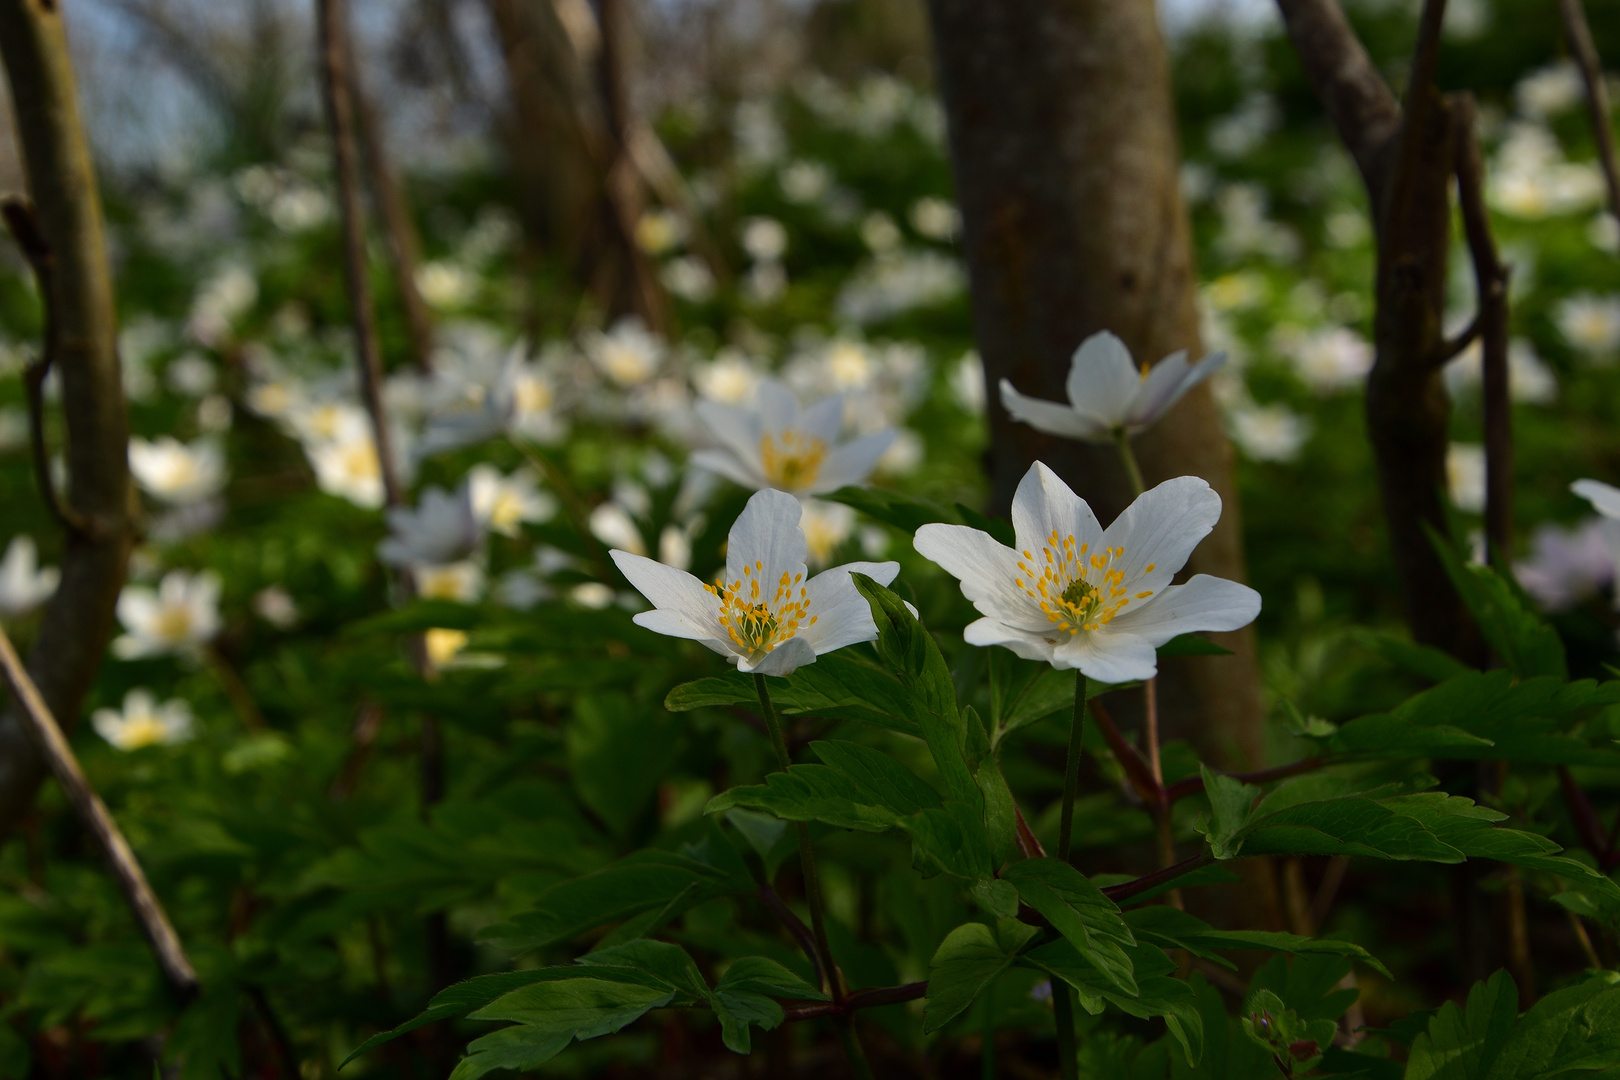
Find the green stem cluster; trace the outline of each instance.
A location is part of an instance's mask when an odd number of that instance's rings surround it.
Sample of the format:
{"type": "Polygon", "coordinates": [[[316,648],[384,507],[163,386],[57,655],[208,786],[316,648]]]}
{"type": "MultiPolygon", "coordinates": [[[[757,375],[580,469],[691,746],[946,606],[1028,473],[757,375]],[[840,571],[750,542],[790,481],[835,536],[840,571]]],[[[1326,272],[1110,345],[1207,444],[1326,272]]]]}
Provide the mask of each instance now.
{"type": "MultiPolygon", "coordinates": [[[[1077,668],[1070,734],[1065,766],[1057,857],[1066,863],[1070,860],[1074,811],[1078,782],[1078,768],[1081,755],[1087,692],[1087,677],[1077,668]]],[[[1072,990],[1059,979],[1053,978],[1052,990],[1061,1080],[1077,1080],[1077,1047],[1074,1024],[1074,1003],[1072,990]]]]}
{"type": "MultiPolygon", "coordinates": [[[[835,965],[827,936],[823,900],[807,822],[795,822],[805,891],[817,953],[824,981],[823,990],[832,996],[836,1004],[842,1005],[846,992],[841,975],[835,965]]],[[[754,673],[754,683],[759,702],[781,770],[786,772],[792,763],[780,721],[770,697],[765,675],[754,673]]],[[[841,1011],[833,1016],[834,1025],[856,1080],[873,1080],[871,1069],[851,1019],[846,1012],[841,1011]]]]}

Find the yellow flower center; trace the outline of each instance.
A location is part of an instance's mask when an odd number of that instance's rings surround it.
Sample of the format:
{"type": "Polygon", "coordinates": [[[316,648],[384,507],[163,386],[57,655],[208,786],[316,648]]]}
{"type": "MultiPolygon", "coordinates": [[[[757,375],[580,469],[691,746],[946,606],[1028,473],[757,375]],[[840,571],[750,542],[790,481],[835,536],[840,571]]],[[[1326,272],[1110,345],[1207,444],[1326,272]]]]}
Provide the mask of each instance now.
{"type": "Polygon", "coordinates": [[[751,566],[745,566],[742,578],[728,584],[722,579],[715,585],[706,585],[705,589],[722,600],[719,621],[726,630],[733,644],[752,659],[761,657],[795,636],[799,628],[813,626],[819,617],[809,615],[810,602],[807,590],[802,584],[803,572],[793,577],[784,571],[769,599],[764,599],[760,577],[764,563],[757,561],[751,566]]]}
{"type": "MultiPolygon", "coordinates": [[[[1112,565],[1124,557],[1125,547],[1104,548],[1092,554],[1087,543],[1077,545],[1073,534],[1062,537],[1054,530],[1048,538],[1039,558],[1026,549],[1018,565],[1025,576],[1015,579],[1014,584],[1039,604],[1048,621],[1073,637],[1082,630],[1094,631],[1108,624],[1133,599],[1145,599],[1153,595],[1152,589],[1129,595],[1124,585],[1124,572],[1112,565]]],[[[1156,564],[1149,563],[1144,570],[1151,573],[1156,564]]]]}
{"type": "Polygon", "coordinates": [[[166,606],[158,614],[154,627],[156,637],[163,641],[174,643],[184,643],[191,637],[193,622],[190,610],[184,606],[166,606]]]}
{"type": "Polygon", "coordinates": [[[458,630],[442,628],[431,628],[424,635],[425,648],[431,662],[436,665],[444,665],[454,658],[468,643],[468,634],[458,630]]]}
{"type": "Polygon", "coordinates": [[[133,750],[164,743],[168,737],[168,730],[159,718],[150,713],[142,713],[127,717],[119,734],[120,749],[133,750]]]}
{"type": "Polygon", "coordinates": [[[777,436],[767,433],[761,439],[760,449],[762,468],[765,476],[772,486],[785,491],[798,491],[814,483],[827,452],[826,444],[820,439],[805,436],[788,429],[777,436]]]}

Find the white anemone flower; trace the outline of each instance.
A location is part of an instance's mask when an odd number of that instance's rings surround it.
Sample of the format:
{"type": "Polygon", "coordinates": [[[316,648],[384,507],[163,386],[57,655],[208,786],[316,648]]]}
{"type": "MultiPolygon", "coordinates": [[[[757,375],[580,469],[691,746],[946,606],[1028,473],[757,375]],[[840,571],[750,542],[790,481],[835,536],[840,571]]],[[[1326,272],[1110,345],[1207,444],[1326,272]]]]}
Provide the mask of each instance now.
{"type": "Polygon", "coordinates": [[[1001,402],[1013,418],[1050,435],[1099,443],[1147,428],[1180,400],[1182,396],[1216,371],[1226,361],[1225,353],[1213,353],[1190,365],[1185,351],[1177,351],[1154,365],[1137,368],[1125,344],[1114,334],[1104,331],[1088,337],[1074,353],[1066,386],[1069,406],[1020,394],[1006,378],[1000,382],[1001,402]]]}
{"type": "Polygon", "coordinates": [[[398,507],[387,511],[390,535],[379,544],[378,552],[381,562],[398,567],[445,564],[457,561],[472,553],[482,542],[484,532],[472,498],[471,483],[466,483],[452,493],[431,485],[422,492],[416,508],[398,507]]]}
{"type": "Polygon", "coordinates": [[[155,498],[174,506],[193,505],[217,495],[226,483],[226,470],[223,449],[217,441],[205,439],[187,445],[170,436],[164,436],[152,441],[137,437],[131,439],[128,450],[130,470],[140,487],[155,498]]]}
{"type": "Polygon", "coordinates": [[[1169,584],[1200,541],[1220,519],[1221,499],[1202,479],[1186,476],[1168,480],[1138,497],[1106,531],[1086,504],[1045,465],[1037,461],[1021,481],[1011,509],[1018,549],[1007,548],[979,529],[935,523],[917,530],[915,548],[961,581],[962,591],[984,617],[966,627],[965,641],[976,646],[1003,645],[1017,654],[1112,684],[1155,677],[1157,648],[1183,632],[1236,630],[1254,620],[1261,607],[1260,595],[1245,585],[1201,574],[1180,585],[1169,584]]]}
{"type": "Polygon", "coordinates": [[[606,333],[596,332],[586,336],[583,343],[586,354],[594,365],[614,383],[625,388],[641,385],[654,377],[665,358],[666,347],[661,337],[648,330],[638,317],[625,316],[614,323],[606,333]]]}
{"type": "Polygon", "coordinates": [[[774,488],[803,498],[865,481],[896,437],[895,429],[880,430],[841,444],[837,441],[844,425],[845,399],[835,394],[804,408],[788,385],[769,376],[760,380],[752,407],[731,406],[714,401],[699,401],[694,408],[722,446],[695,452],[690,460],[701,468],[756,489],[774,488]]]}
{"type": "Polygon", "coordinates": [[[610,552],[617,566],[656,609],[635,615],[635,623],[659,633],[698,641],[735,664],[740,671],[783,676],[833,650],[878,637],[868,603],[851,582],[851,572],[861,572],[886,585],[898,574],[898,563],[855,562],[832,568],[806,580],[807,541],[800,524],[801,506],[797,499],[781,491],[765,490],[755,493],[729,532],[725,576],[711,586],[690,574],[619,549],[610,552]]]}
{"type": "Polygon", "coordinates": [[[413,566],[412,572],[417,594],[424,599],[435,599],[466,603],[476,602],[484,591],[485,575],[482,566],[474,560],[462,560],[450,563],[413,566]]]}
{"type": "Polygon", "coordinates": [[[318,486],[326,493],[342,498],[363,509],[379,509],[385,501],[385,492],[376,444],[369,432],[361,431],[339,440],[307,442],[305,452],[314,470],[318,486]]]}
{"type": "Polygon", "coordinates": [[[535,477],[524,469],[504,476],[491,464],[478,464],[467,473],[466,485],[472,511],[478,521],[491,530],[513,538],[519,535],[521,524],[525,522],[542,523],[555,515],[556,505],[550,495],[538,489],[535,477]]]}
{"type": "Polygon", "coordinates": [[[34,540],[26,535],[18,535],[11,540],[0,563],[0,615],[15,617],[27,614],[51,597],[59,583],[59,570],[54,567],[39,567],[37,548],[34,540]]]}
{"type": "Polygon", "coordinates": [[[205,644],[218,634],[222,624],[218,608],[221,586],[220,576],[210,570],[194,574],[175,569],[164,576],[157,590],[137,585],[125,586],[117,602],[116,613],[126,632],[112,643],[113,653],[121,659],[136,659],[186,652],[205,644]]]}
{"type": "Polygon", "coordinates": [[[1571,491],[1589,502],[1603,517],[1611,519],[1620,519],[1620,488],[1592,479],[1580,479],[1571,484],[1571,491]]]}
{"type": "Polygon", "coordinates": [[[159,704],[151,692],[143,688],[134,688],[125,695],[122,709],[102,708],[95,710],[91,719],[92,726],[109,744],[122,751],[132,751],[155,745],[172,745],[189,739],[193,732],[193,718],[189,705],[183,700],[175,699],[159,704]]]}

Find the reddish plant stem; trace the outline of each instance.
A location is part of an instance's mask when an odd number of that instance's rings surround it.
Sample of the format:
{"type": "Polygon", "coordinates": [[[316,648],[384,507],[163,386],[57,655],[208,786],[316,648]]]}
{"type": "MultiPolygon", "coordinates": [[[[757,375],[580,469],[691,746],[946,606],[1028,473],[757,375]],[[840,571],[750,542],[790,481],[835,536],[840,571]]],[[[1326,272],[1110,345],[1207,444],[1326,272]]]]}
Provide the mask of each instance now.
{"type": "Polygon", "coordinates": [[[1103,736],[1123,768],[1133,787],[1144,802],[1151,806],[1161,801],[1165,793],[1155,778],[1154,771],[1138,749],[1126,739],[1113,721],[1111,714],[1102,704],[1100,699],[1093,699],[1089,704],[1093,715],[1103,736]]]}

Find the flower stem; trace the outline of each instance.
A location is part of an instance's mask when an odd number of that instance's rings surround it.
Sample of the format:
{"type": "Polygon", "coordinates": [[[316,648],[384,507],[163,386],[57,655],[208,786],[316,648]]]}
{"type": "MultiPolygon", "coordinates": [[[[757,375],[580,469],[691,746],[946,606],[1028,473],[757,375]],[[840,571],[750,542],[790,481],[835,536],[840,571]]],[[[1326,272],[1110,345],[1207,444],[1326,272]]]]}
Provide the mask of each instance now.
{"type": "MultiPolygon", "coordinates": [[[[834,964],[826,932],[823,900],[807,822],[795,822],[807,904],[810,910],[815,946],[824,980],[823,990],[831,994],[836,1004],[843,1005],[846,994],[842,976],[834,964]]],[[[792,763],[780,722],[770,697],[765,675],[754,673],[754,683],[759,702],[781,770],[785,772],[792,763]]],[[[841,1011],[834,1016],[834,1024],[856,1080],[870,1080],[872,1073],[849,1015],[841,1011]]]]}
{"type": "Polygon", "coordinates": [[[1125,471],[1136,496],[1140,496],[1146,490],[1143,477],[1129,442],[1129,437],[1123,429],[1118,429],[1114,435],[1115,444],[1125,471]]]}
{"type": "MultiPolygon", "coordinates": [[[[1057,857],[1067,863],[1070,857],[1074,806],[1078,779],[1078,767],[1082,749],[1087,688],[1087,679],[1083,672],[1077,669],[1070,735],[1065,767],[1057,857]]],[[[1054,1017],[1058,1047],[1059,1067],[1061,1080],[1077,1080],[1078,1076],[1072,990],[1063,980],[1053,978],[1052,982],[1054,1017]]]]}

